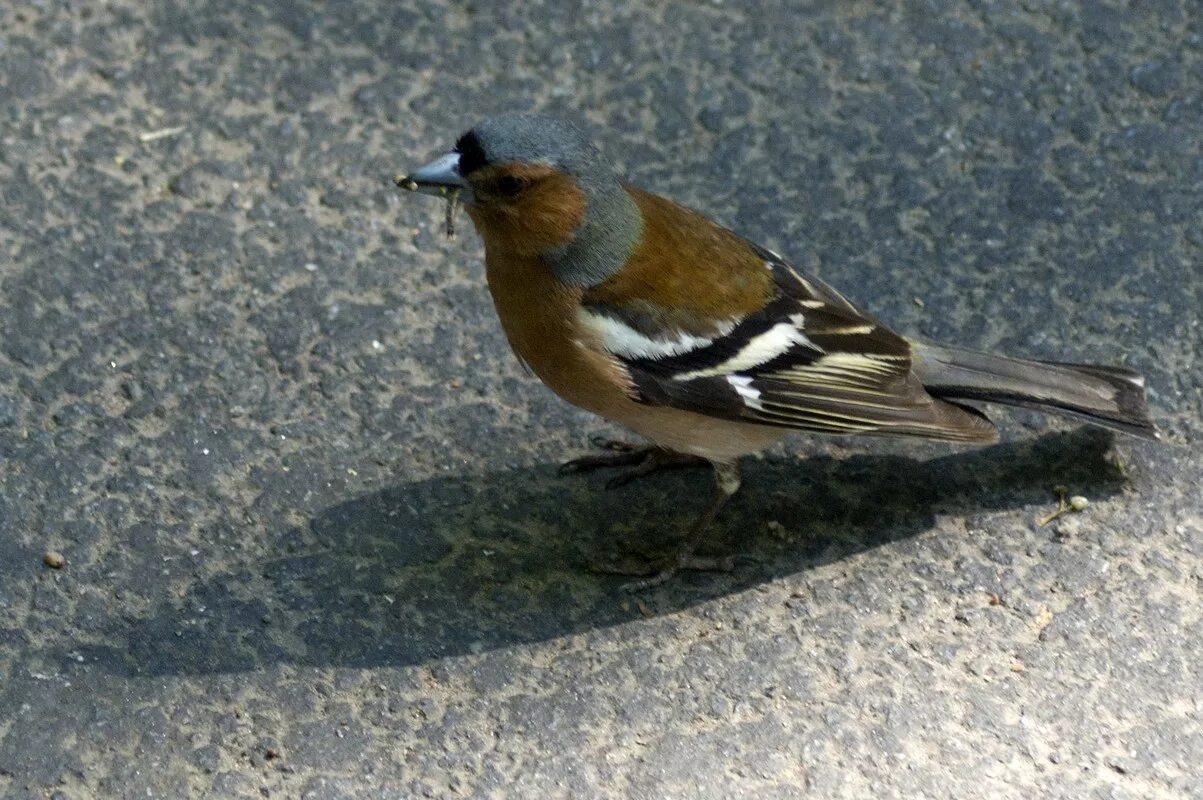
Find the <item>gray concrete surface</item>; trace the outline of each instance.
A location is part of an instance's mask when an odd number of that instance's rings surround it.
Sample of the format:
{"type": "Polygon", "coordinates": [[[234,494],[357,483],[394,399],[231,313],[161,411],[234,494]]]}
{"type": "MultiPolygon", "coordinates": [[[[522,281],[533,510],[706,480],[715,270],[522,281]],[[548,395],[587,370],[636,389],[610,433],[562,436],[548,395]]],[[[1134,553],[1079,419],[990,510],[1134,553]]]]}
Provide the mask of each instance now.
{"type": "Polygon", "coordinates": [[[733,2],[574,3],[342,2],[16,2],[0,6],[0,796],[16,798],[180,797],[1203,798],[1203,500],[1203,331],[1203,16],[1197,1],[770,3],[750,12],[733,2]],[[733,575],[690,575],[634,601],[584,566],[593,553],[669,548],[708,485],[701,474],[661,477],[608,494],[601,478],[557,479],[553,466],[612,429],[550,396],[509,357],[483,287],[477,239],[444,240],[438,204],[398,196],[388,177],[436,152],[476,119],[502,109],[576,113],[637,182],[698,207],[815,270],[904,331],[1020,354],[1128,364],[1145,372],[1166,445],[1135,443],[1031,415],[1000,412],[1009,442],[987,449],[799,438],[749,465],[746,488],[723,518],[712,545],[743,554],[733,575]],[[1086,512],[1038,528],[1060,483],[1092,500],[1086,512]],[[42,565],[47,549],[66,556],[61,570],[42,565]]]}

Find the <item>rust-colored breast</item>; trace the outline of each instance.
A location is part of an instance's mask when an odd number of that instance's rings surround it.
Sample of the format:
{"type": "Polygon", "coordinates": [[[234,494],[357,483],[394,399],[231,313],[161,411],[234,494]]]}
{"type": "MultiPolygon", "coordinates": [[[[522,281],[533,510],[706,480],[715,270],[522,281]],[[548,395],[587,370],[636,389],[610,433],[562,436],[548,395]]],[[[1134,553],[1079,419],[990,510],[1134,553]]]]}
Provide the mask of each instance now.
{"type": "Polygon", "coordinates": [[[741,239],[699,216],[659,198],[634,189],[633,193],[645,215],[645,241],[639,245],[629,268],[600,286],[585,290],[562,284],[540,256],[514,252],[489,224],[477,226],[486,244],[486,270],[488,285],[506,336],[517,356],[552,390],[569,402],[625,426],[664,447],[722,462],[760,450],[785,434],[779,429],[714,418],[672,408],[636,403],[629,374],[578,321],[583,297],[590,294],[596,301],[629,304],[649,295],[668,308],[676,307],[683,322],[701,324],[710,319],[725,319],[760,308],[773,289],[768,270],[741,239]],[[703,284],[725,270],[733,275],[715,288],[703,284]],[[667,236],[668,240],[648,243],[649,237],[667,236]],[[690,264],[705,266],[695,271],[690,264]]]}
{"type": "Polygon", "coordinates": [[[580,329],[576,319],[582,290],[560,283],[542,259],[489,250],[486,255],[487,281],[498,315],[509,342],[517,357],[554,391],[571,403],[603,415],[613,415],[614,405],[629,403],[630,381],[624,370],[609,356],[598,349],[580,329]]]}

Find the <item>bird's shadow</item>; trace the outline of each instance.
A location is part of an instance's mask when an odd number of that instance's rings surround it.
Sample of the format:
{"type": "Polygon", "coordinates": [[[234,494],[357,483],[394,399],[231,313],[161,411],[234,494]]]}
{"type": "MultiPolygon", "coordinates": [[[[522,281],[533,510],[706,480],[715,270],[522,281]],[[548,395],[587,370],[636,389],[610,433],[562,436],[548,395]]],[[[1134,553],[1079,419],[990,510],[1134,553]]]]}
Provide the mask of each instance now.
{"type": "Polygon", "coordinates": [[[753,461],[746,466],[743,490],[723,514],[710,545],[743,554],[733,574],[688,574],[653,592],[646,603],[627,603],[620,578],[592,574],[585,568],[593,552],[615,547],[669,551],[710,489],[710,478],[699,473],[658,476],[614,492],[600,492],[601,479],[560,479],[549,466],[466,477],[443,477],[399,485],[329,507],[305,524],[274,532],[274,558],[242,564],[193,584],[189,591],[143,616],[124,619],[104,635],[105,644],[76,649],[119,674],[192,674],[254,670],[277,663],[354,667],[415,665],[448,656],[527,643],[627,622],[640,612],[667,613],[785,574],[797,572],[929,530],[938,514],[964,514],[1034,505],[1050,508],[1054,484],[1069,484],[1098,498],[1120,491],[1125,478],[1108,457],[1111,435],[1090,428],[920,461],[898,456],[819,457],[797,462],[753,461]]]}

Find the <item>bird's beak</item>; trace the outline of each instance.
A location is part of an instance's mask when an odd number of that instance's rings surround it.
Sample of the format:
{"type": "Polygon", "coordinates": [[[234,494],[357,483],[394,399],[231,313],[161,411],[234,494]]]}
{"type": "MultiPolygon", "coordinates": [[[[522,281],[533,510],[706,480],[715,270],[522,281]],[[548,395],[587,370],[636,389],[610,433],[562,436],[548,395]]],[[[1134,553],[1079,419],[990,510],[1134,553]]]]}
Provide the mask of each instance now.
{"type": "Polygon", "coordinates": [[[460,153],[449,152],[406,176],[395,176],[394,181],[400,188],[424,194],[445,197],[454,191],[460,194],[462,199],[470,199],[470,186],[459,172],[460,153]]]}

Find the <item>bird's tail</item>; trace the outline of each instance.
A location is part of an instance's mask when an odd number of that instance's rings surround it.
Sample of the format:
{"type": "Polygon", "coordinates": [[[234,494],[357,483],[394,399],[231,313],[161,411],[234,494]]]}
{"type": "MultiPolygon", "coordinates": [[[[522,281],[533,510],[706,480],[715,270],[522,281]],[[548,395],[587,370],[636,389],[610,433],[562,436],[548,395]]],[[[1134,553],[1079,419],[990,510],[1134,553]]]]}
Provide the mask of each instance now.
{"type": "Polygon", "coordinates": [[[1143,376],[1123,368],[1027,360],[997,356],[955,347],[914,342],[913,370],[931,395],[948,400],[973,400],[1029,407],[1076,416],[1101,426],[1145,438],[1159,438],[1147,411],[1143,376]]]}

